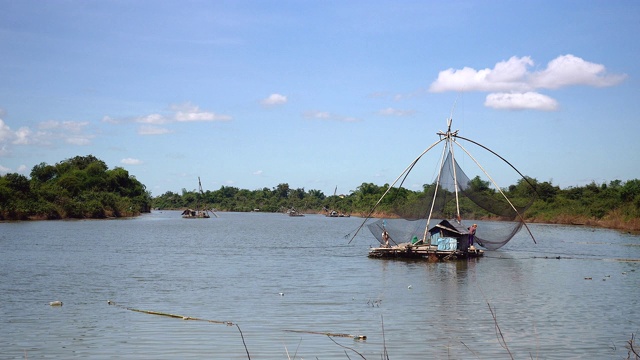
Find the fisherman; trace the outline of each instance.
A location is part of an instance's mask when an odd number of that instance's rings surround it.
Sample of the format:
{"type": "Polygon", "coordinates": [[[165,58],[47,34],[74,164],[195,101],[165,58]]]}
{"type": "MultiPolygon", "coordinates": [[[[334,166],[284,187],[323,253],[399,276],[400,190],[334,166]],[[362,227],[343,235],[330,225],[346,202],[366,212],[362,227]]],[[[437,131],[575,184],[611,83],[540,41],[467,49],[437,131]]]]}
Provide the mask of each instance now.
{"type": "Polygon", "coordinates": [[[477,224],[473,224],[472,226],[468,228],[469,232],[469,234],[468,243],[469,247],[473,246],[475,235],[477,227],[477,224]]]}
{"type": "Polygon", "coordinates": [[[389,244],[389,235],[385,228],[382,233],[382,238],[385,243],[385,247],[390,247],[389,244]]]}

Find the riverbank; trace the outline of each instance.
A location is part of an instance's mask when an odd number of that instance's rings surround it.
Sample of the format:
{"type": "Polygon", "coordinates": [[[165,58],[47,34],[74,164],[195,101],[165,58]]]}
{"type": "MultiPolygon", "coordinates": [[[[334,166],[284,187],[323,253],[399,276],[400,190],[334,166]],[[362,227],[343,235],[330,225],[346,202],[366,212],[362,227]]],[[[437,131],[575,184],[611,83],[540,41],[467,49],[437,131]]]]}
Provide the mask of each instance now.
{"type": "Polygon", "coordinates": [[[585,226],[611,229],[626,232],[637,234],[640,234],[640,219],[636,218],[627,220],[622,217],[615,214],[613,214],[601,219],[596,219],[583,216],[563,215],[558,216],[552,219],[542,218],[536,218],[526,219],[526,222],[568,225],[585,226]]]}
{"type": "MultiPolygon", "coordinates": [[[[636,234],[640,234],[640,218],[626,219],[622,216],[614,211],[602,219],[595,219],[584,216],[570,215],[564,214],[556,216],[552,218],[542,217],[524,218],[527,223],[549,224],[583,226],[603,228],[636,234]]],[[[380,212],[376,212],[369,216],[376,218],[399,218],[394,214],[387,214],[380,212]]],[[[351,216],[362,217],[368,216],[366,213],[360,213],[356,212],[351,214],[351,216]]],[[[489,220],[496,221],[499,219],[491,218],[481,218],[480,220],[489,220]]]]}

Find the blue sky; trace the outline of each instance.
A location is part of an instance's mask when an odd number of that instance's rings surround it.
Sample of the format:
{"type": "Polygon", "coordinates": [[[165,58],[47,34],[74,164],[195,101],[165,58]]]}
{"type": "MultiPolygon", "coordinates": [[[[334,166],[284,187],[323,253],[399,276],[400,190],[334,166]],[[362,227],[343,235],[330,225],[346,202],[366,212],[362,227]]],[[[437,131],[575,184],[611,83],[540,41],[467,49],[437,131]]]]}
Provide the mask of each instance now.
{"type": "MultiPolygon", "coordinates": [[[[436,131],[446,130],[446,119],[453,114],[453,129],[501,154],[527,176],[565,187],[640,178],[640,43],[640,1],[156,1],[0,1],[0,173],[17,172],[28,176],[33,166],[42,162],[53,164],[78,155],[94,155],[111,167],[124,167],[156,196],[169,191],[194,190],[199,176],[205,189],[216,190],[225,185],[252,190],[288,183],[290,187],[347,193],[366,181],[380,185],[392,182],[416,156],[438,139],[436,131]]],[[[477,158],[501,187],[515,183],[518,176],[498,166],[494,169],[484,164],[484,155],[477,158]]],[[[417,187],[433,180],[432,163],[407,186],[417,187]]],[[[482,150],[463,144],[475,156],[482,150]]]]}

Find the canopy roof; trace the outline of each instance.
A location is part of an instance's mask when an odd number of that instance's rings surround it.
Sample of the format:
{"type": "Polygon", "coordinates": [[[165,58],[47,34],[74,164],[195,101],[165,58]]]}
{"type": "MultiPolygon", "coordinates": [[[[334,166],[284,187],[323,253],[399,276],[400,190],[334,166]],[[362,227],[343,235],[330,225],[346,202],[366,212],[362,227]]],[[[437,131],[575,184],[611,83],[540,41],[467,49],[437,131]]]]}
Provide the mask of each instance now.
{"type": "Polygon", "coordinates": [[[456,222],[455,221],[452,223],[447,220],[442,220],[428,231],[431,235],[442,232],[445,237],[458,237],[464,235],[468,235],[468,231],[463,225],[456,222]]]}

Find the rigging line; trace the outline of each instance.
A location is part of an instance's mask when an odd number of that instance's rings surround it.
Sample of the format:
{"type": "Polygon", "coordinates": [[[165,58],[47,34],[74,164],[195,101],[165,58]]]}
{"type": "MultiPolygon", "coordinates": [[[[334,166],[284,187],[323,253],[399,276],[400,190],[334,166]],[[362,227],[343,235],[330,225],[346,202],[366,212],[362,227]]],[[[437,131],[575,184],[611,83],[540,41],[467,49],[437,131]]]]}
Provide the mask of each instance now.
{"type": "Polygon", "coordinates": [[[362,224],[358,227],[356,231],[349,241],[348,244],[355,238],[366,222],[371,216],[384,197],[388,194],[393,187],[403,175],[408,176],[408,174],[413,168],[417,162],[424,153],[423,153],[411,163],[411,165],[406,168],[400,176],[391,184],[385,192],[376,203],[369,212],[365,218],[362,224]]]}
{"type": "Polygon", "coordinates": [[[529,233],[534,243],[537,244],[536,240],[521,214],[519,212],[497,184],[493,179],[478,162],[462,145],[456,142],[456,143],[475,163],[483,172],[490,180],[504,198],[515,212],[518,216],[525,227],[529,233]]]}
{"type": "Polygon", "coordinates": [[[485,146],[479,143],[467,138],[460,136],[456,134],[455,136],[458,138],[468,141],[476,145],[481,147],[490,152],[502,160],[506,163],[513,169],[531,186],[535,193],[539,196],[539,195],[535,186],[529,181],[525,175],[524,175],[508,161],[497,153],[485,146]]]}
{"type": "Polygon", "coordinates": [[[445,155],[447,151],[448,144],[443,147],[438,174],[434,190],[434,193],[426,224],[425,230],[423,234],[423,240],[422,238],[423,243],[426,243],[426,240],[430,222],[431,218],[432,217],[439,186],[440,186],[440,182],[445,159],[445,155]]]}
{"type": "Polygon", "coordinates": [[[405,175],[398,187],[394,197],[392,198],[391,202],[393,203],[398,196],[399,196],[400,190],[403,186],[403,185],[410,173],[413,169],[417,163],[417,160],[412,163],[412,165],[405,171],[404,175],[405,175]]]}
{"type": "Polygon", "coordinates": [[[349,245],[362,228],[366,222],[371,216],[375,210],[382,200],[393,187],[399,180],[401,178],[409,171],[410,171],[421,158],[421,157],[438,144],[444,140],[442,138],[434,143],[420,154],[394,181],[376,203],[367,215],[361,225],[357,229],[354,234],[348,242],[349,245]]]}

